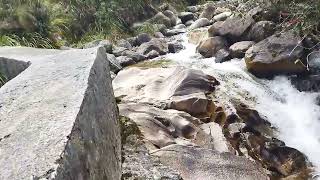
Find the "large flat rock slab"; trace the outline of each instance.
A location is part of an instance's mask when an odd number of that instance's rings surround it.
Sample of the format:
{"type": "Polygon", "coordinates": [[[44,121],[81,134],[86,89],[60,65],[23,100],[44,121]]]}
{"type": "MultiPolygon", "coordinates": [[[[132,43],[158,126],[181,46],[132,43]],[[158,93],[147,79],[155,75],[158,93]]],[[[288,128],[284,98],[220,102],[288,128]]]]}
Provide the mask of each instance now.
{"type": "Polygon", "coordinates": [[[261,166],[243,157],[236,156],[230,153],[220,153],[216,151],[208,149],[202,148],[179,145],[170,145],[152,153],[152,155],[160,157],[160,161],[164,164],[178,171],[181,175],[184,180],[193,180],[197,179],[206,180],[265,180],[269,179],[264,171],[261,166]]]}
{"type": "Polygon", "coordinates": [[[6,70],[5,74],[11,76],[10,81],[0,88],[0,180],[43,179],[120,179],[121,172],[120,167],[120,133],[118,121],[118,113],[113,93],[108,63],[102,49],[68,50],[68,51],[35,49],[29,48],[0,48],[0,67],[6,70]]]}

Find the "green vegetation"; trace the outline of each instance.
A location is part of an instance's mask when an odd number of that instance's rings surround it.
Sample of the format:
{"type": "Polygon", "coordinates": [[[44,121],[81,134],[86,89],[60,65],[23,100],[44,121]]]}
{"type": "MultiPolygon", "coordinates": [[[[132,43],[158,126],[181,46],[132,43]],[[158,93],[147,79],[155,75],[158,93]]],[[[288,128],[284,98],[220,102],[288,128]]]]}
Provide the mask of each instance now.
{"type": "MultiPolygon", "coordinates": [[[[146,32],[150,33],[154,31],[155,27],[151,25],[147,25],[134,32],[130,27],[130,22],[143,18],[145,12],[145,8],[155,1],[151,0],[0,0],[0,46],[27,46],[45,48],[57,48],[63,45],[72,46],[81,46],[87,42],[98,39],[107,39],[114,41],[129,36],[133,35],[139,32],[146,32]]],[[[162,0],[158,2],[168,2],[172,4],[176,7],[184,8],[191,0],[162,0]]]]}
{"type": "Polygon", "coordinates": [[[6,77],[0,72],[0,87],[4,85],[6,81],[6,77]]]}
{"type": "Polygon", "coordinates": [[[320,25],[320,0],[243,0],[248,3],[252,3],[252,6],[262,6],[269,11],[269,15],[273,14],[272,15],[274,19],[273,20],[277,22],[279,30],[285,31],[286,30],[293,30],[299,33],[303,36],[307,36],[307,35],[311,36],[318,41],[320,40],[320,31],[319,33],[320,25]]]}
{"type": "Polygon", "coordinates": [[[126,34],[131,33],[128,25],[123,18],[126,11],[133,13],[141,11],[147,0],[0,0],[0,45],[4,45],[13,46],[18,45],[45,48],[54,48],[65,44],[70,45],[79,45],[79,43],[88,41],[97,37],[102,38],[112,37],[113,38],[121,38],[122,34],[126,34]]]}

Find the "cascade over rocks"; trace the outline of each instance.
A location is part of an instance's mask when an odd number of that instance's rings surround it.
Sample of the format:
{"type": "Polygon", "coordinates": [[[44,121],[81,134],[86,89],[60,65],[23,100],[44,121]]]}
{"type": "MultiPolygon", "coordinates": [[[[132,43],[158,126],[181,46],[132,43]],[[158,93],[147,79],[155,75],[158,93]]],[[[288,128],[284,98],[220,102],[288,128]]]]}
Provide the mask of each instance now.
{"type": "Polygon", "coordinates": [[[297,45],[300,43],[300,37],[296,36],[291,32],[286,32],[281,34],[272,36],[258,43],[253,46],[246,52],[245,59],[246,65],[248,70],[255,75],[261,77],[270,77],[275,75],[284,74],[297,74],[301,73],[306,72],[306,68],[303,64],[303,48],[297,45]]]}

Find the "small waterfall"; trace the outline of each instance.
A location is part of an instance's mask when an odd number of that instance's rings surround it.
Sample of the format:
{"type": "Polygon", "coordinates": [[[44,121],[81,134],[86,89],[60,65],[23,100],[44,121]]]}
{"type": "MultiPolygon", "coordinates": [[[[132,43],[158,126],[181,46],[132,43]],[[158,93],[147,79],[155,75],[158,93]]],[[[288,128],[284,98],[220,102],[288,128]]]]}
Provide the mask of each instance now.
{"type": "Polygon", "coordinates": [[[292,86],[290,80],[286,77],[279,76],[271,80],[258,79],[246,71],[245,63],[242,59],[229,61],[224,63],[215,63],[214,58],[209,58],[203,59],[200,55],[196,53],[196,46],[188,42],[187,34],[182,34],[178,39],[182,38],[185,49],[175,54],[170,54],[165,57],[180,65],[195,69],[199,69],[217,78],[222,83],[216,92],[218,98],[225,103],[230,103],[235,100],[246,104],[257,110],[260,114],[268,119],[278,130],[278,138],[282,140],[289,146],[297,149],[305,154],[315,167],[318,175],[320,172],[320,107],[316,101],[320,93],[312,93],[300,92],[292,86]]]}

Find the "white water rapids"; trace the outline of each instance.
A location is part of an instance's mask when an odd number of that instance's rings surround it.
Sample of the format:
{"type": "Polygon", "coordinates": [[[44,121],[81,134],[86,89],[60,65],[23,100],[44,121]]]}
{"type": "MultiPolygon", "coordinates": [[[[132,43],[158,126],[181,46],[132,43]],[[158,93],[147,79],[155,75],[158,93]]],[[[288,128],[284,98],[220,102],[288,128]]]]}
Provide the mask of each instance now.
{"type": "Polygon", "coordinates": [[[316,99],[319,93],[312,93],[300,92],[294,88],[289,79],[285,77],[277,77],[272,80],[263,80],[255,77],[246,71],[244,60],[235,60],[223,63],[215,63],[214,58],[202,59],[200,55],[196,53],[196,46],[192,44],[188,43],[187,34],[180,35],[185,49],[177,53],[167,55],[166,58],[171,60],[180,65],[195,69],[199,69],[208,74],[213,76],[219,80],[221,84],[217,92],[220,98],[227,102],[237,100],[246,104],[257,110],[260,114],[268,119],[279,131],[278,138],[285,142],[287,146],[295,148],[304,153],[315,167],[316,174],[320,174],[320,107],[316,103],[316,99]]]}

